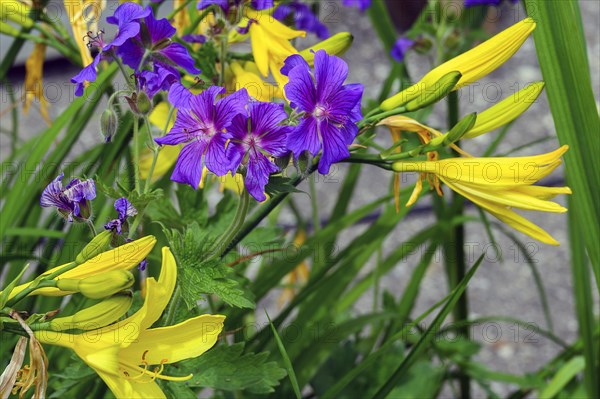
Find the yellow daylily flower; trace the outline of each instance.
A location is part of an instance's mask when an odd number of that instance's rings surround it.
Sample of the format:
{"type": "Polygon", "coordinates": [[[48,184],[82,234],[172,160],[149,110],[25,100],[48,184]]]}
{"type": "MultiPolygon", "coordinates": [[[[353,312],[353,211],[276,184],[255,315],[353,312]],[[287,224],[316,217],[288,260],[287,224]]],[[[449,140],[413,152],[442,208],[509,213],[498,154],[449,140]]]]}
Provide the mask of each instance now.
{"type": "Polygon", "coordinates": [[[544,82],[535,82],[477,115],[477,119],[474,126],[461,138],[473,138],[496,129],[511,122],[527,110],[536,100],[541,93],[544,87],[544,82]]]}
{"type": "Polygon", "coordinates": [[[571,194],[569,187],[554,187],[534,186],[533,184],[550,174],[561,162],[560,157],[568,150],[568,146],[563,146],[553,152],[536,156],[496,158],[452,158],[436,161],[397,162],[392,165],[395,172],[416,172],[434,175],[454,191],[486,210],[501,221],[521,232],[543,243],[554,245],[560,244],[545,231],[511,209],[513,208],[558,213],[566,212],[566,208],[548,200],[559,194],[571,194]]]}
{"type": "Polygon", "coordinates": [[[40,112],[46,123],[50,124],[51,122],[48,113],[48,103],[44,95],[43,88],[43,67],[46,50],[46,45],[42,43],[36,43],[32,52],[28,58],[25,65],[26,72],[25,79],[25,92],[23,95],[23,110],[26,115],[33,100],[38,99],[40,106],[40,112]]]}
{"type": "Polygon", "coordinates": [[[446,62],[427,73],[419,82],[384,101],[380,107],[383,111],[393,109],[417,97],[431,88],[445,75],[453,71],[458,71],[462,75],[453,90],[457,90],[478,80],[496,69],[514,55],[537,25],[532,18],[526,18],[470,50],[446,62]]]}
{"type": "Polygon", "coordinates": [[[84,1],[80,0],[64,0],[64,6],[67,12],[71,26],[74,40],[79,49],[82,60],[82,65],[86,66],[92,63],[92,59],[89,48],[87,47],[87,43],[82,39],[87,36],[88,27],[86,22],[87,18],[84,14],[84,1]]]}
{"type": "MultiPolygon", "coordinates": [[[[59,276],[55,279],[82,279],[93,276],[101,275],[108,272],[120,270],[129,270],[137,266],[150,253],[156,242],[155,236],[147,236],[142,238],[105,252],[99,254],[59,276]]],[[[33,291],[30,295],[59,296],[63,296],[73,293],[68,291],[63,291],[55,287],[44,287],[33,291]]],[[[29,282],[15,287],[8,297],[11,298],[29,286],[29,282]]],[[[40,276],[44,276],[55,272],[65,267],[67,264],[50,269],[40,276]]]]}
{"type": "Polygon", "coordinates": [[[284,98],[280,88],[265,81],[260,77],[260,73],[255,63],[251,62],[247,62],[243,64],[239,62],[232,62],[230,65],[230,69],[232,73],[232,78],[228,87],[230,92],[233,92],[245,87],[250,96],[262,102],[269,102],[276,98],[284,98]]]}
{"type": "Polygon", "coordinates": [[[150,278],[146,279],[146,295],[143,306],[130,317],[109,326],[81,334],[67,334],[42,330],[35,333],[40,342],[70,348],[103,379],[114,395],[118,398],[167,398],[155,380],[184,381],[190,379],[192,375],[180,377],[163,375],[164,365],[199,356],[215,344],[222,329],[225,316],[219,315],[203,315],[192,318],[173,326],[150,328],[161,316],[171,298],[176,284],[177,270],[175,259],[168,247],[162,247],[163,262],[159,279],[150,278]],[[157,366],[150,370],[151,365],[157,366]]]}
{"type": "MultiPolygon", "coordinates": [[[[283,65],[286,58],[293,54],[297,54],[298,52],[289,41],[295,38],[307,36],[305,31],[299,31],[289,28],[279,21],[272,17],[270,12],[252,10],[247,7],[246,15],[242,20],[239,25],[242,29],[248,28],[251,42],[253,56],[258,69],[263,76],[267,77],[270,69],[277,83],[281,86],[288,82],[286,77],[281,74],[280,70],[283,65]]],[[[240,40],[232,36],[230,41],[240,40]]]]}

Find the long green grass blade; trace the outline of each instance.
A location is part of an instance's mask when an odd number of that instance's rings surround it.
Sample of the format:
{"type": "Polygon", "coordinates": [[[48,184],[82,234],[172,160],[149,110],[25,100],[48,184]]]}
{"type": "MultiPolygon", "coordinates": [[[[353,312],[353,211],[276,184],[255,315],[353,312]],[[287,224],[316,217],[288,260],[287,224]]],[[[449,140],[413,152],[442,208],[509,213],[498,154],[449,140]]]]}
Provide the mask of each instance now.
{"type": "Polygon", "coordinates": [[[436,317],[432,323],[407,356],[401,363],[384,385],[378,391],[374,397],[378,399],[384,399],[394,388],[418,357],[427,347],[435,335],[434,332],[439,330],[440,326],[448,315],[453,309],[464,292],[470,280],[482,262],[484,255],[481,255],[473,266],[468,272],[460,283],[455,288],[449,300],[436,317]]]}
{"type": "Polygon", "coordinates": [[[302,397],[300,391],[294,369],[286,350],[284,345],[267,312],[265,310],[265,313],[269,321],[270,328],[273,333],[275,339],[279,350],[288,373],[296,398],[299,399],[302,397]]]}

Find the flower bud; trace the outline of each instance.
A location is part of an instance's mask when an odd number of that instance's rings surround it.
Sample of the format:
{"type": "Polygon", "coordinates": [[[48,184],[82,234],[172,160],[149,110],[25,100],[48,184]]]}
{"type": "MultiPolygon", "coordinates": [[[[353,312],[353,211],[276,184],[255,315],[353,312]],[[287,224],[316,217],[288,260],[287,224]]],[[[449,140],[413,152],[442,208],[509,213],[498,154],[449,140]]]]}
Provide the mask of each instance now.
{"type": "Polygon", "coordinates": [[[76,264],[81,264],[105,251],[108,248],[111,241],[111,235],[110,231],[105,230],[100,233],[93,238],[82,250],[77,256],[75,260],[76,264]]]}
{"type": "Polygon", "coordinates": [[[314,62],[314,53],[319,50],[324,49],[328,54],[340,56],[344,54],[350,47],[353,41],[353,36],[348,32],[340,32],[327,39],[316,44],[304,50],[299,53],[307,62],[309,65],[313,66],[314,62]]]}
{"type": "Polygon", "coordinates": [[[49,328],[54,331],[62,331],[72,329],[90,330],[100,328],[114,322],[126,313],[130,307],[133,299],[130,292],[121,292],[94,305],[79,311],[72,315],[49,320],[49,328]]]}
{"type": "Polygon", "coordinates": [[[148,96],[145,92],[142,91],[138,93],[137,100],[137,108],[139,112],[139,114],[144,115],[149,115],[152,109],[152,104],[148,96]]]}
{"type": "Polygon", "coordinates": [[[100,121],[100,128],[101,132],[105,139],[105,142],[110,142],[113,136],[116,134],[118,126],[118,119],[116,113],[112,109],[108,108],[102,113],[100,121]]]}
{"type": "Polygon", "coordinates": [[[477,113],[471,113],[460,120],[449,132],[441,137],[444,137],[443,144],[445,145],[449,145],[456,142],[462,138],[475,124],[477,119],[477,113]]]}
{"type": "MultiPolygon", "coordinates": [[[[414,111],[425,107],[437,102],[448,95],[456,85],[462,76],[460,72],[454,71],[445,75],[432,86],[434,87],[428,87],[415,98],[408,102],[405,106],[407,111],[414,111]]],[[[384,110],[394,109],[395,107],[388,109],[385,103],[389,100],[387,100],[380,106],[384,110]]]]}
{"type": "Polygon", "coordinates": [[[57,287],[62,291],[69,291],[78,292],[87,297],[93,299],[99,299],[104,298],[131,287],[134,282],[134,276],[129,272],[125,270],[117,270],[91,276],[83,279],[57,279],[57,287]]]}

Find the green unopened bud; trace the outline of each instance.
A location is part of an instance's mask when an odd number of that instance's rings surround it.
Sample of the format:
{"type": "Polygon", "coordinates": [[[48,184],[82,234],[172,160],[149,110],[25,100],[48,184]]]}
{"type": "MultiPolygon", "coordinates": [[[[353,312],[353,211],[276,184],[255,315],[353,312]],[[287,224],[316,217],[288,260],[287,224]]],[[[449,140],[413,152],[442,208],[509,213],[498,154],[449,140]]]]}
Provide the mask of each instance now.
{"type": "Polygon", "coordinates": [[[83,249],[77,256],[75,260],[76,264],[81,264],[90,259],[98,255],[108,249],[112,236],[110,231],[104,230],[93,238],[83,249]]]}
{"type": "Polygon", "coordinates": [[[112,109],[108,108],[102,113],[100,121],[100,129],[103,136],[104,136],[105,142],[110,142],[113,136],[116,134],[118,126],[118,119],[116,113],[112,109]]]}
{"type": "Polygon", "coordinates": [[[57,288],[63,291],[67,291],[78,292],[87,297],[93,299],[98,299],[105,298],[119,292],[129,288],[134,284],[134,276],[129,272],[125,270],[116,270],[80,279],[57,279],[57,288]]]}
{"type": "Polygon", "coordinates": [[[121,292],[94,305],[84,309],[72,315],[53,319],[49,321],[49,329],[56,331],[62,331],[72,329],[90,330],[100,328],[112,323],[117,320],[129,310],[133,299],[130,292],[121,292]]]}
{"type": "Polygon", "coordinates": [[[353,36],[348,32],[340,32],[325,40],[318,43],[304,50],[299,53],[307,62],[309,65],[313,66],[314,62],[314,52],[323,49],[329,54],[339,56],[344,54],[350,47],[353,41],[353,36]]]}
{"type": "Polygon", "coordinates": [[[461,72],[453,71],[445,75],[441,78],[431,87],[424,88],[424,89],[417,97],[406,104],[405,107],[407,111],[414,111],[425,107],[437,102],[447,96],[454,88],[462,76],[461,72]]]}
{"type": "Polygon", "coordinates": [[[152,104],[148,96],[144,91],[138,93],[137,100],[137,108],[139,112],[139,114],[144,115],[149,115],[152,109],[152,104]]]}
{"type": "Polygon", "coordinates": [[[475,125],[477,118],[477,113],[471,113],[463,118],[447,133],[443,136],[443,144],[447,146],[458,141],[475,125]]]}

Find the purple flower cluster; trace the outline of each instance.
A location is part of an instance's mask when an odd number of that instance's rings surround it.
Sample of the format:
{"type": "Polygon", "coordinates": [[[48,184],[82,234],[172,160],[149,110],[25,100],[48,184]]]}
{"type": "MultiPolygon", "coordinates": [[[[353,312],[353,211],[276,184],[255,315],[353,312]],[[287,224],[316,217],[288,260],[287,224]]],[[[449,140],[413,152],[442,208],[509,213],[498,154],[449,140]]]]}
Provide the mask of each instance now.
{"type": "Polygon", "coordinates": [[[111,42],[105,44],[102,31],[96,36],[88,35],[88,47],[98,47],[99,52],[91,64],[86,67],[70,81],[76,84],[75,95],[82,96],[85,82],[92,82],[96,80],[97,74],[96,70],[98,63],[102,60],[109,60],[119,57],[123,62],[134,70],[140,88],[146,91],[150,98],[160,90],[167,90],[175,83],[181,81],[178,67],[194,75],[202,72],[195,67],[193,59],[183,45],[171,41],[171,37],[175,34],[176,30],[166,19],[156,19],[150,6],[145,8],[135,3],[128,2],[120,5],[115,11],[114,15],[107,18],[108,23],[117,25],[118,30],[117,34],[111,42]]]}
{"type": "Polygon", "coordinates": [[[73,222],[74,218],[86,220],[89,219],[91,212],[89,201],[93,200],[96,196],[95,182],[91,179],[83,180],[76,178],[71,180],[64,188],[61,181],[64,177],[64,173],[60,173],[43,191],[40,200],[41,207],[55,207],[69,222],[73,222]]]}
{"type": "Polygon", "coordinates": [[[128,217],[132,217],[137,215],[137,210],[125,197],[115,200],[114,207],[118,214],[118,218],[108,222],[104,225],[104,229],[113,231],[120,235],[123,227],[126,223],[128,217]]]}
{"type": "Polygon", "coordinates": [[[198,188],[204,167],[218,176],[238,172],[245,175],[245,185],[249,193],[260,202],[265,199],[264,190],[271,174],[280,171],[272,159],[293,153],[297,157],[306,150],[314,156],[321,152],[318,168],[320,173],[327,174],[331,165],[350,156],[348,148],[358,133],[357,123],[362,117],[360,108],[363,86],[359,84],[343,85],[348,73],[347,64],[339,58],[328,54],[323,49],[315,52],[315,70],[313,75],[308,64],[298,55],[289,56],[281,72],[289,77],[289,82],[285,87],[286,95],[300,120],[295,126],[284,124],[288,117],[282,104],[254,102],[250,99],[245,88],[221,99],[216,98],[226,92],[223,88],[213,86],[198,95],[194,95],[179,109],[174,125],[167,135],[155,140],[159,145],[174,145],[185,144],[176,163],[171,180],[198,188]]]}

